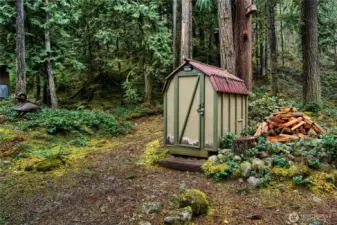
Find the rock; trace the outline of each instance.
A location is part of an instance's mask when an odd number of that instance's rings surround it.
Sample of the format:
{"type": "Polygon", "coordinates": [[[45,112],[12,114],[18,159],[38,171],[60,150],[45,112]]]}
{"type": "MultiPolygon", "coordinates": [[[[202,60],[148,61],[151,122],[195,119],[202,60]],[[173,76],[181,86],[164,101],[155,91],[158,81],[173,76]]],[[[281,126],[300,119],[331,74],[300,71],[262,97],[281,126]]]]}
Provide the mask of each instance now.
{"type": "Polygon", "coordinates": [[[141,221],[140,220],[139,225],[151,225],[151,223],[146,221],[141,221]]]}
{"type": "Polygon", "coordinates": [[[45,172],[46,171],[50,171],[56,168],[58,168],[65,164],[64,163],[61,159],[57,159],[57,158],[55,159],[50,159],[44,160],[36,164],[36,170],[39,171],[45,172]]]}
{"type": "Polygon", "coordinates": [[[0,166],[3,165],[10,165],[11,163],[12,162],[7,160],[3,160],[1,161],[0,159],[0,166]]]}
{"type": "Polygon", "coordinates": [[[225,156],[222,154],[218,154],[217,156],[217,160],[221,161],[221,162],[225,160],[225,156]]]}
{"type": "Polygon", "coordinates": [[[233,157],[233,159],[234,161],[241,162],[241,160],[242,160],[240,156],[236,155],[233,157]]]}
{"type": "Polygon", "coordinates": [[[262,219],[262,216],[258,214],[251,214],[253,215],[249,215],[248,214],[247,219],[255,220],[259,220],[262,219]]]}
{"type": "Polygon", "coordinates": [[[264,168],[264,163],[261,159],[255,158],[253,159],[252,160],[252,168],[256,170],[258,170],[262,169],[263,166],[264,168]]]}
{"type": "Polygon", "coordinates": [[[219,152],[220,154],[233,153],[232,149],[221,149],[219,152]]]}
{"type": "Polygon", "coordinates": [[[310,225],[323,225],[320,221],[316,220],[312,220],[307,224],[310,225]]]}
{"type": "Polygon", "coordinates": [[[267,158],[269,156],[267,152],[265,151],[262,151],[258,152],[258,157],[262,159],[267,158]]]}
{"type": "Polygon", "coordinates": [[[142,211],[147,214],[155,213],[159,211],[160,207],[160,202],[149,202],[142,205],[142,211]]]}
{"type": "Polygon", "coordinates": [[[264,164],[269,167],[272,167],[273,163],[272,164],[273,159],[270,157],[263,159],[264,164]]]}
{"type": "Polygon", "coordinates": [[[213,162],[217,162],[217,156],[215,155],[213,155],[209,157],[208,160],[213,162]]]}
{"type": "Polygon", "coordinates": [[[332,170],[333,169],[331,165],[327,163],[320,163],[319,166],[318,170],[328,173],[330,173],[332,170]]]}
{"type": "Polygon", "coordinates": [[[256,187],[257,186],[261,184],[262,183],[261,179],[257,178],[253,176],[250,176],[247,180],[247,182],[251,184],[256,187]]]}
{"type": "Polygon", "coordinates": [[[323,200],[320,198],[314,195],[312,199],[313,201],[317,203],[321,203],[323,200]]]}
{"type": "Polygon", "coordinates": [[[31,171],[35,168],[31,165],[25,167],[25,171],[31,171]]]}
{"type": "Polygon", "coordinates": [[[241,173],[244,177],[248,177],[249,176],[252,169],[251,163],[250,163],[246,161],[240,164],[241,173]]]}
{"type": "Polygon", "coordinates": [[[169,212],[167,216],[164,219],[164,224],[167,225],[187,225],[191,223],[192,215],[192,208],[189,206],[187,206],[187,207],[176,210],[169,212]]]}
{"type": "Polygon", "coordinates": [[[179,206],[181,207],[185,207],[190,206],[192,210],[193,214],[193,216],[197,216],[205,214],[207,214],[209,207],[209,203],[206,195],[202,192],[198,190],[194,189],[186,189],[179,197],[179,206]]]}

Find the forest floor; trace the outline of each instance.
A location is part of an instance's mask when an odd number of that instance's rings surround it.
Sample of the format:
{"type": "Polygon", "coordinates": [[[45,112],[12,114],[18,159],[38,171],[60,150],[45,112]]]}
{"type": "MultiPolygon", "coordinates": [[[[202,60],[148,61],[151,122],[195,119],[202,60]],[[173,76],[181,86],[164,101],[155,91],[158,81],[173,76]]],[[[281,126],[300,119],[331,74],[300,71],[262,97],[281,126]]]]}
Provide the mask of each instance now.
{"type": "Polygon", "coordinates": [[[165,213],[174,207],[176,197],[186,189],[192,188],[202,190],[207,196],[211,205],[210,213],[206,216],[194,219],[192,223],[201,225],[214,224],[292,224],[288,222],[290,213],[296,212],[299,216],[298,224],[305,224],[312,219],[318,219],[324,224],[337,224],[337,196],[318,196],[304,189],[295,189],[286,183],[281,183],[275,188],[253,189],[246,182],[234,181],[228,181],[216,182],[202,174],[175,171],[153,166],[147,167],[138,164],[139,156],[143,153],[146,143],[162,138],[163,119],[161,115],[137,119],[132,122],[135,127],[134,132],[124,136],[111,138],[108,143],[95,151],[91,151],[81,158],[74,160],[64,171],[49,172],[13,171],[0,176],[0,224],[100,224],[140,224],[140,222],[149,222],[153,225],[162,224],[165,213]],[[143,209],[147,202],[159,205],[158,209],[150,213],[143,209]]]}

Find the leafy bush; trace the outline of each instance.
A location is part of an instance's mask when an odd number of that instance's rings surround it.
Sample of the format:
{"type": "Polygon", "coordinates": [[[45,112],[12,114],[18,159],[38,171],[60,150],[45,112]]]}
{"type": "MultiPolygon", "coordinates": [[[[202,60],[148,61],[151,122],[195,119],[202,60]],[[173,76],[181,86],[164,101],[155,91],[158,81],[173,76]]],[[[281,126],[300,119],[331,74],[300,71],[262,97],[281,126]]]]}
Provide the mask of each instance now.
{"type": "Polygon", "coordinates": [[[269,114],[280,108],[285,107],[291,107],[295,106],[295,103],[293,102],[286,101],[283,99],[275,97],[270,97],[265,91],[263,94],[255,93],[251,93],[249,96],[249,101],[248,105],[249,109],[249,115],[248,113],[249,118],[258,121],[262,121],[265,117],[271,115],[269,114]]]}
{"type": "Polygon", "coordinates": [[[25,130],[25,129],[42,127],[47,129],[48,133],[53,134],[59,132],[68,132],[74,130],[80,131],[84,131],[87,127],[93,129],[99,129],[108,134],[115,135],[119,135],[124,134],[128,131],[130,127],[129,123],[123,120],[119,120],[114,116],[110,114],[99,111],[92,110],[92,111],[87,110],[79,111],[72,111],[61,109],[56,109],[56,110],[45,108],[38,113],[31,114],[27,114],[26,119],[21,125],[21,128],[25,130]]]}
{"type": "Polygon", "coordinates": [[[232,146],[233,139],[237,136],[233,133],[230,132],[225,134],[220,138],[220,148],[231,148],[232,146]]]}
{"type": "Polygon", "coordinates": [[[116,118],[114,115],[100,111],[92,110],[70,111],[72,110],[43,108],[38,113],[29,113],[22,117],[17,116],[16,112],[12,110],[14,106],[13,102],[9,100],[4,101],[0,101],[0,114],[4,115],[13,122],[20,121],[16,124],[23,130],[27,130],[33,128],[46,128],[48,133],[53,134],[60,132],[67,132],[74,131],[85,132],[88,128],[94,130],[99,130],[106,134],[115,135],[119,135],[127,133],[130,128],[130,123],[122,118],[116,118]]]}
{"type": "Polygon", "coordinates": [[[14,99],[9,98],[11,99],[0,99],[0,115],[4,115],[5,117],[11,121],[14,121],[16,118],[17,113],[13,110],[13,109],[15,105],[13,104],[14,100],[14,99]]]}
{"type": "Polygon", "coordinates": [[[308,178],[303,179],[303,176],[301,175],[297,176],[296,176],[292,178],[293,182],[299,185],[303,185],[301,184],[305,185],[312,184],[312,179],[308,178]]]}

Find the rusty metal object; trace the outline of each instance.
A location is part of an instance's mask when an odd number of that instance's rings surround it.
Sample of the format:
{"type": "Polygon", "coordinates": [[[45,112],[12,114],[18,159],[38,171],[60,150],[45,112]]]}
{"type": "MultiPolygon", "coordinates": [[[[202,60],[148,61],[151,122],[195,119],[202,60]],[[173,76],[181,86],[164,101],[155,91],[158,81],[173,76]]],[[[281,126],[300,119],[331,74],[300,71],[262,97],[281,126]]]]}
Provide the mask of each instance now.
{"type": "Polygon", "coordinates": [[[25,112],[23,113],[30,112],[34,112],[39,110],[40,108],[40,106],[31,102],[28,100],[27,99],[27,95],[24,93],[19,93],[16,98],[21,104],[18,105],[13,109],[19,112],[25,112]]]}

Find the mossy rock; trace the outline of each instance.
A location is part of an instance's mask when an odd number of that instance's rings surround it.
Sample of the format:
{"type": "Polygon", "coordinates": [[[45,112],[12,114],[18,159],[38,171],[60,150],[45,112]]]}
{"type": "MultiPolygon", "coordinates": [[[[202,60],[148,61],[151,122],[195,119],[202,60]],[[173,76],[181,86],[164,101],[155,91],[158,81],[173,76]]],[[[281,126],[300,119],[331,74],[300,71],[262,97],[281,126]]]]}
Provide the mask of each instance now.
{"type": "Polygon", "coordinates": [[[40,162],[36,164],[35,169],[36,167],[36,170],[41,172],[50,171],[54,169],[58,168],[64,165],[64,161],[60,160],[62,159],[47,159],[40,162]]]}
{"type": "Polygon", "coordinates": [[[186,191],[179,196],[179,206],[182,207],[180,208],[189,206],[192,208],[193,216],[198,216],[202,215],[207,214],[209,207],[209,203],[206,194],[198,190],[194,189],[187,189],[186,191]]]}

